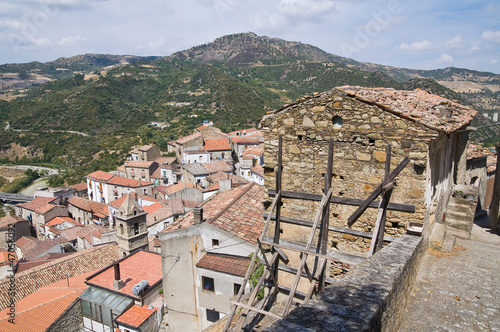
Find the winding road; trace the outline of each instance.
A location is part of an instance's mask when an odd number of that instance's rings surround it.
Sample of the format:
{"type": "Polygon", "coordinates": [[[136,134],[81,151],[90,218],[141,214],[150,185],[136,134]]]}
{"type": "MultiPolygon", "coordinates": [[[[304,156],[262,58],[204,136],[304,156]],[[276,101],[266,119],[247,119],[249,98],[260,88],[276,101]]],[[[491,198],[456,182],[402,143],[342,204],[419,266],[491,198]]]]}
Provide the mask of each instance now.
{"type": "MultiPolygon", "coordinates": [[[[77,131],[69,130],[43,130],[41,131],[48,132],[63,132],[80,135],[83,136],[88,137],[89,135],[85,133],[77,131]]],[[[20,132],[24,131],[28,131],[29,130],[17,129],[11,129],[10,127],[10,123],[5,121],[6,125],[4,128],[5,131],[10,129],[14,131],[20,132]]]]}

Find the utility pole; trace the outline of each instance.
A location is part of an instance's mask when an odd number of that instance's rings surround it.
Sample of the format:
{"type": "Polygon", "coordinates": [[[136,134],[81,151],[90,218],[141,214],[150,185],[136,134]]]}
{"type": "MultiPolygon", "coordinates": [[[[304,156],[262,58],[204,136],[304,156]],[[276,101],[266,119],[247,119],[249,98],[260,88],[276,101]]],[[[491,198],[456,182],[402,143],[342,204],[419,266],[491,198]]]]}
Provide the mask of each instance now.
{"type": "Polygon", "coordinates": [[[489,210],[489,225],[492,230],[498,230],[499,202],[500,204],[500,143],[498,143],[496,147],[497,159],[494,185],[492,198],[489,210]]]}

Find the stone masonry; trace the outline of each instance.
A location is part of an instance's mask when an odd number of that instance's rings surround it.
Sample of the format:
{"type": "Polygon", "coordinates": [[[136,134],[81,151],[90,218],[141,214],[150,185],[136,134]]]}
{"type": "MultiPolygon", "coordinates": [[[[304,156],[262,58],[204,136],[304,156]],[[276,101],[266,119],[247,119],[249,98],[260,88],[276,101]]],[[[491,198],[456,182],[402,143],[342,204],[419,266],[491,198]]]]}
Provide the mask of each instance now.
{"type": "MultiPolygon", "coordinates": [[[[365,199],[383,180],[387,144],[392,144],[391,171],[407,156],[412,160],[396,179],[396,185],[390,202],[413,204],[417,207],[415,214],[388,211],[385,234],[399,236],[405,232],[406,224],[410,221],[425,221],[425,193],[428,162],[428,146],[430,141],[439,136],[438,132],[412,120],[403,118],[374,105],[356,99],[339,90],[334,89],[326,93],[298,102],[265,117],[260,124],[265,140],[265,185],[269,188],[275,188],[275,170],[277,163],[278,135],[283,135],[283,174],[282,189],[287,190],[321,194],[323,187],[323,177],[326,170],[329,137],[334,139],[333,179],[332,183],[333,195],[354,198],[365,199]]],[[[370,240],[349,235],[330,232],[330,242],[331,246],[344,252],[366,252],[370,245],[370,240]]],[[[315,202],[292,200],[284,200],[281,215],[312,220],[319,204],[315,202]]],[[[347,219],[357,207],[342,205],[332,205],[331,210],[330,225],[347,227],[347,219]]],[[[353,229],[371,232],[377,217],[377,209],[368,209],[354,225],[353,229]]],[[[286,225],[282,235],[283,239],[291,238],[305,244],[309,230],[300,226],[286,225]]]]}

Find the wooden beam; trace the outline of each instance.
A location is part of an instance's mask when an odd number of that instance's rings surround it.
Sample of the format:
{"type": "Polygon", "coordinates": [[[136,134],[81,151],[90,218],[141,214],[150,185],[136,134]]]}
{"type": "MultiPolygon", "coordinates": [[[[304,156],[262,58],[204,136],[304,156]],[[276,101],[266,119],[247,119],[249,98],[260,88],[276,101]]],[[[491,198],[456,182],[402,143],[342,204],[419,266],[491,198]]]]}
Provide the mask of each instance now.
{"type": "MultiPolygon", "coordinates": [[[[316,194],[305,193],[290,191],[281,191],[281,198],[301,199],[305,200],[316,201],[321,201],[322,195],[316,194]]],[[[330,203],[336,204],[356,206],[361,206],[366,200],[351,198],[344,197],[332,196],[330,203]]],[[[389,203],[388,210],[411,213],[415,213],[415,206],[413,205],[397,203],[389,203]]],[[[372,201],[367,207],[374,208],[378,208],[379,204],[379,201],[372,201]]],[[[276,195],[276,191],[271,189],[268,190],[268,195],[272,197],[276,195]]]]}
{"type": "Polygon", "coordinates": [[[252,311],[257,312],[261,314],[267,315],[277,319],[282,319],[283,317],[279,315],[275,314],[271,312],[266,311],[247,305],[241,302],[231,301],[231,304],[237,306],[241,307],[249,311],[252,311]]]}
{"type": "Polygon", "coordinates": [[[260,243],[271,246],[276,246],[282,249],[287,250],[293,251],[301,253],[306,253],[311,256],[322,257],[327,259],[341,262],[347,264],[351,265],[355,265],[360,263],[367,259],[365,257],[332,251],[329,251],[326,255],[322,255],[318,253],[314,252],[317,248],[311,247],[309,252],[306,252],[304,244],[288,241],[283,240],[281,244],[276,244],[272,243],[272,238],[266,237],[260,243]]]}
{"type": "MultiPolygon", "coordinates": [[[[297,269],[286,265],[280,264],[279,265],[279,270],[282,271],[292,274],[296,275],[298,270],[297,269]]],[[[333,281],[334,279],[330,277],[326,277],[325,280],[325,282],[329,284],[333,283],[333,281]]],[[[304,272],[302,272],[301,275],[302,277],[307,278],[307,274],[304,272]]]]}
{"type": "MultiPolygon", "coordinates": [[[[368,207],[373,200],[381,193],[384,183],[378,186],[370,195],[363,204],[359,206],[357,210],[348,218],[348,226],[351,227],[354,223],[368,207]]],[[[400,173],[409,162],[411,160],[407,157],[405,157],[392,173],[391,172],[386,182],[392,182],[396,176],[400,173]]]]}
{"type": "MultiPolygon", "coordinates": [[[[365,238],[373,238],[373,234],[369,232],[366,232],[343,227],[333,226],[330,225],[328,228],[329,231],[333,231],[335,232],[348,234],[365,238]]],[[[281,222],[291,224],[309,227],[312,227],[312,222],[288,217],[281,216],[281,222]]],[[[396,237],[386,236],[383,241],[390,242],[396,240],[396,237]]],[[[270,214],[268,213],[263,213],[263,218],[268,218],[270,214]]],[[[271,215],[271,220],[275,220],[275,215],[271,215]]]]}
{"type": "MultiPolygon", "coordinates": [[[[320,234],[318,241],[319,241],[320,253],[324,255],[327,253],[328,236],[328,232],[330,213],[330,204],[327,203],[323,213],[323,218],[322,218],[320,234]]],[[[329,138],[329,144],[328,155],[327,170],[324,181],[324,193],[328,192],[331,188],[332,177],[333,167],[333,161],[334,147],[333,138],[329,138]]],[[[319,273],[320,278],[319,283],[319,291],[322,292],[325,287],[325,275],[324,270],[325,264],[318,264],[318,257],[315,260],[315,265],[316,269],[315,274],[319,273]]],[[[306,303],[310,297],[309,292],[306,298],[306,303]]]]}

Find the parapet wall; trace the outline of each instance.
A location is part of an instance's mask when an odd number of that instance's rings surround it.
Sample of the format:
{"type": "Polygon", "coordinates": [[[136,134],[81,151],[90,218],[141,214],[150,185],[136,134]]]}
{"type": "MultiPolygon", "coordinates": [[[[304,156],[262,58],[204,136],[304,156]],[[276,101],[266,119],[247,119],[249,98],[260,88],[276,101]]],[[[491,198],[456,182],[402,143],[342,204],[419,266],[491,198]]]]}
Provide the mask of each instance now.
{"type": "Polygon", "coordinates": [[[350,272],[342,277],[334,280],[317,299],[311,300],[305,305],[295,309],[284,319],[276,322],[264,331],[270,332],[311,331],[398,331],[409,294],[416,276],[422,251],[425,250],[425,242],[424,238],[408,235],[404,235],[393,242],[362,263],[352,268],[350,272]]]}

